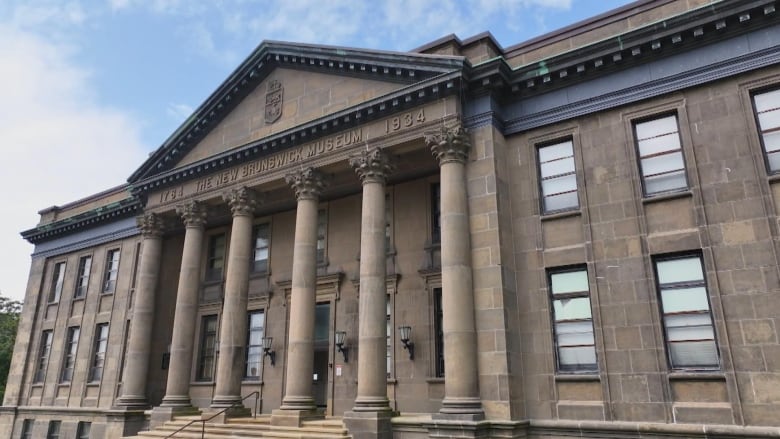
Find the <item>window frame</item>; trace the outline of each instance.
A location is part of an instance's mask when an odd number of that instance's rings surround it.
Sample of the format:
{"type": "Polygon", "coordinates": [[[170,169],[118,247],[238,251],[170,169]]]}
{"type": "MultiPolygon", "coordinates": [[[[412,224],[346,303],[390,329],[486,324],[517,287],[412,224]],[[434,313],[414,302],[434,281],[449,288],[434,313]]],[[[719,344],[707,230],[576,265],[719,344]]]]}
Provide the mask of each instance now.
{"type": "Polygon", "coordinates": [[[433,332],[433,355],[434,365],[433,370],[435,378],[445,378],[445,360],[444,345],[443,322],[443,288],[440,286],[432,288],[433,302],[433,320],[432,324],[433,332]]]}
{"type": "Polygon", "coordinates": [[[80,335],[80,326],[70,326],[67,331],[67,337],[65,343],[65,348],[63,352],[63,357],[59,380],[60,384],[72,382],[75,366],[80,335]]]}
{"type": "Polygon", "coordinates": [[[316,260],[317,266],[324,266],[328,264],[327,253],[327,243],[329,223],[329,211],[328,206],[319,206],[317,213],[317,223],[316,254],[316,260]]]}
{"type": "Polygon", "coordinates": [[[102,294],[112,294],[116,291],[121,253],[120,252],[120,248],[113,248],[106,251],[105,266],[103,280],[101,291],[102,294]]]}
{"type": "Polygon", "coordinates": [[[266,274],[270,272],[270,262],[271,230],[271,223],[268,221],[264,221],[253,225],[252,237],[253,243],[252,258],[250,262],[250,272],[253,274],[266,274]],[[265,250],[266,256],[264,260],[264,267],[258,267],[258,263],[257,254],[258,250],[265,250]],[[263,228],[265,231],[265,246],[258,246],[258,239],[260,239],[259,233],[263,228]]]}
{"type": "Polygon", "coordinates": [[[542,215],[549,215],[564,212],[580,210],[580,205],[579,184],[577,168],[577,157],[575,156],[574,137],[570,135],[565,137],[559,137],[555,139],[538,143],[535,145],[537,176],[538,174],[538,192],[540,196],[539,202],[542,215]],[[568,191],[549,194],[545,194],[544,187],[544,182],[550,180],[571,175],[574,176],[575,187],[573,191],[568,191]],[[566,173],[556,174],[546,177],[543,176],[542,169],[544,164],[567,159],[570,158],[573,166],[572,170],[566,173]],[[571,150],[571,155],[542,162],[541,155],[541,151],[545,148],[549,148],[564,144],[569,143],[571,150]],[[546,200],[550,197],[567,194],[568,193],[574,193],[576,197],[576,204],[556,209],[548,209],[546,206],[546,200]]]}
{"type": "Polygon", "coordinates": [[[27,419],[23,419],[21,429],[20,435],[20,439],[32,439],[32,435],[35,423],[35,419],[29,418],[25,418],[27,419]]]}
{"type": "Polygon", "coordinates": [[[431,197],[430,201],[431,225],[430,234],[431,232],[431,244],[441,244],[441,186],[440,182],[433,182],[430,186],[430,193],[431,197]]]}
{"type": "MultiPolygon", "coordinates": [[[[666,195],[686,192],[690,190],[690,183],[684,143],[680,120],[681,117],[677,108],[672,110],[656,113],[644,116],[631,120],[631,127],[642,194],[643,198],[652,198],[666,195]],[[674,150],[667,150],[643,156],[640,150],[640,140],[638,136],[638,126],[647,123],[664,119],[669,117],[673,117],[675,122],[677,139],[679,144],[679,148],[674,150]],[[643,159],[650,159],[674,154],[680,152],[682,167],[675,170],[662,173],[651,174],[650,177],[654,177],[665,174],[670,174],[682,170],[684,186],[668,189],[649,192],[647,186],[647,177],[644,172],[643,163],[643,159]]],[[[650,137],[641,140],[652,139],[650,137]]],[[[662,135],[669,135],[669,132],[662,135]]]]}
{"type": "MultiPolygon", "coordinates": [[[[707,272],[703,256],[700,252],[684,252],[652,256],[652,262],[655,288],[657,296],[667,361],[668,368],[675,371],[716,371],[721,369],[721,363],[720,346],[718,342],[718,338],[707,279],[707,272]],[[717,364],[713,365],[675,365],[671,347],[673,343],[670,339],[667,323],[667,314],[664,309],[663,286],[668,290],[699,287],[703,287],[707,304],[706,315],[709,316],[715,355],[717,364]],[[661,284],[658,267],[658,263],[693,258],[699,259],[703,279],[695,282],[691,281],[661,284]]],[[[702,310],[697,311],[686,311],[668,314],[673,316],[692,315],[702,315],[706,313],[702,310]]],[[[690,339],[685,341],[703,341],[703,339],[690,339]]]]}
{"type": "Polygon", "coordinates": [[[198,351],[196,374],[195,381],[202,382],[213,382],[215,378],[215,372],[217,357],[219,326],[219,317],[217,313],[213,314],[201,315],[201,322],[199,339],[200,343],[198,351]],[[213,337],[213,347],[210,351],[206,349],[206,343],[207,337],[213,337]],[[206,322],[213,319],[214,327],[213,331],[207,331],[208,326],[206,322]],[[210,367],[206,368],[206,359],[211,359],[210,367]]]}
{"type": "Polygon", "coordinates": [[[228,243],[227,232],[220,232],[208,235],[208,244],[206,248],[206,261],[205,266],[204,281],[208,283],[216,283],[222,281],[225,275],[227,249],[228,243]],[[221,249],[221,254],[217,255],[218,247],[217,242],[220,238],[222,240],[221,249]],[[217,261],[220,261],[221,267],[215,267],[217,261]]]}
{"type": "Polygon", "coordinates": [[[599,358],[596,340],[595,324],[593,316],[593,304],[590,283],[590,276],[586,265],[573,265],[561,267],[548,268],[546,274],[547,280],[548,298],[550,305],[551,330],[554,350],[556,373],[561,374],[599,374],[599,358]],[[562,345],[559,337],[558,324],[563,323],[580,323],[589,321],[591,335],[593,340],[593,344],[571,345],[562,345]],[[557,320],[555,305],[556,301],[587,298],[590,314],[590,318],[566,319],[557,320]],[[553,276],[561,274],[574,273],[583,272],[586,277],[586,290],[556,294],[553,285],[553,276]],[[565,347],[589,347],[592,346],[594,359],[594,363],[589,363],[584,366],[566,366],[562,364],[560,348],[565,347]]]}
{"type": "Polygon", "coordinates": [[[48,424],[48,428],[47,432],[46,439],[59,439],[61,436],[61,420],[50,420],[48,424]]]}
{"type": "Polygon", "coordinates": [[[77,275],[75,283],[73,299],[81,299],[85,298],[88,292],[89,284],[89,280],[91,275],[92,265],[92,255],[84,255],[79,258],[79,261],[77,275]]]}
{"type": "MultiPolygon", "coordinates": [[[[778,133],[780,136],[780,126],[772,128],[766,131],[762,128],[756,101],[757,96],[776,92],[780,93],[780,88],[774,83],[773,85],[759,88],[750,92],[750,103],[752,110],[758,139],[761,149],[761,154],[763,158],[766,171],[768,175],[773,175],[780,174],[780,165],[776,170],[772,170],[769,157],[770,154],[767,149],[764,133],[778,133]]],[[[769,111],[780,111],[780,102],[778,102],[778,106],[769,111]]],[[[771,152],[780,156],[780,148],[779,148],[771,152]]]]}
{"type": "Polygon", "coordinates": [[[77,439],[89,439],[91,434],[91,428],[92,422],[86,421],[79,421],[77,425],[77,429],[76,436],[77,439]]]}
{"type": "Polygon", "coordinates": [[[44,383],[53,341],[53,329],[49,329],[42,331],[40,341],[38,348],[38,353],[37,362],[33,379],[33,384],[44,383]]]}
{"type": "Polygon", "coordinates": [[[106,355],[108,346],[109,328],[109,323],[106,322],[96,324],[93,342],[93,348],[91,357],[88,381],[90,383],[101,382],[105,368],[106,355]]]}
{"type": "Polygon", "coordinates": [[[261,380],[263,375],[264,363],[264,356],[262,340],[265,337],[266,317],[264,309],[254,309],[247,312],[248,323],[247,328],[246,351],[244,373],[243,380],[256,381],[261,380]],[[259,340],[259,344],[251,344],[253,330],[252,321],[252,315],[262,315],[262,324],[259,331],[260,335],[259,340]],[[252,355],[252,349],[256,349],[259,356],[259,360],[257,360],[257,371],[256,375],[252,375],[248,374],[250,363],[250,359],[252,355]]]}
{"type": "Polygon", "coordinates": [[[65,279],[66,265],[66,261],[59,261],[54,264],[49,294],[48,297],[48,303],[59,303],[62,294],[65,279]]]}

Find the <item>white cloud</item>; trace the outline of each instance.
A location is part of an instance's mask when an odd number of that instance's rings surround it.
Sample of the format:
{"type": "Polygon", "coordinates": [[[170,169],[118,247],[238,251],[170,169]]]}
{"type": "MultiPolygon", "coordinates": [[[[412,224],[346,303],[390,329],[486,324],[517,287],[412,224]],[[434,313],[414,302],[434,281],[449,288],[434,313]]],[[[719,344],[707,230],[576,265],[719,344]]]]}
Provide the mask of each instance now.
{"type": "Polygon", "coordinates": [[[90,72],[76,65],[73,60],[76,53],[73,47],[65,46],[8,25],[0,24],[0,41],[5,41],[0,54],[0,94],[3,98],[4,113],[0,119],[0,144],[2,148],[3,169],[0,175],[0,187],[4,188],[0,226],[0,290],[5,295],[20,298],[24,293],[32,246],[24,242],[18,234],[22,230],[34,227],[38,220],[36,211],[56,203],[63,204],[94,193],[96,188],[106,188],[121,184],[147,154],[139,139],[139,124],[121,111],[98,104],[90,83],[90,72]]]}

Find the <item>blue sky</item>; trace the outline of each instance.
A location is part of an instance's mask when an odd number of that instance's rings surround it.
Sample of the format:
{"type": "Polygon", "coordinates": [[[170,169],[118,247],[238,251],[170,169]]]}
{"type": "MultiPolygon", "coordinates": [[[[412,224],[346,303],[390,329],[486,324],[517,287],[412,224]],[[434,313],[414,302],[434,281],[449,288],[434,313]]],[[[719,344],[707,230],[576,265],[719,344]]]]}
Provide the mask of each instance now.
{"type": "Polygon", "coordinates": [[[22,299],[26,285],[32,247],[17,234],[36,225],[40,208],[66,203],[124,182],[150,152],[157,148],[262,40],[277,40],[405,51],[452,33],[464,39],[488,29],[505,48],[630,2],[623,0],[385,0],[381,1],[321,0],[1,0],[0,5],[0,101],[0,146],[2,153],[0,223],[0,294],[22,299]]]}

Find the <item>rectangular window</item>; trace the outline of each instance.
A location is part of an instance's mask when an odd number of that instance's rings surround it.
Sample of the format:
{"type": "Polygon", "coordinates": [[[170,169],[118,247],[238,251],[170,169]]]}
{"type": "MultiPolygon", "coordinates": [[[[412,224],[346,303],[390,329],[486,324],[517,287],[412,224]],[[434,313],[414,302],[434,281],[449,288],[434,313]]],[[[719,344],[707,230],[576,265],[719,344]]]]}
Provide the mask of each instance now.
{"type": "Polygon", "coordinates": [[[107,346],[109,327],[108,323],[97,324],[95,334],[94,349],[89,376],[89,381],[94,382],[101,381],[105,362],[105,357],[107,346]]]}
{"type": "Polygon", "coordinates": [[[597,370],[594,333],[587,272],[585,268],[550,271],[549,278],[550,288],[553,307],[554,337],[557,350],[557,370],[563,372],[588,372],[597,370]]]}
{"type": "Polygon", "coordinates": [[[385,244],[386,252],[389,252],[393,250],[392,243],[392,221],[393,213],[392,198],[390,193],[386,193],[385,196],[385,244]]]}
{"type": "Polygon", "coordinates": [[[72,380],[74,369],[77,351],[80,332],[80,327],[69,327],[68,332],[60,377],[60,383],[70,382],[72,380]]]}
{"type": "Polygon", "coordinates": [[[662,117],[635,123],[634,128],[636,141],[639,154],[644,194],[647,196],[688,189],[684,159],[679,132],[677,115],[669,115],[662,117]]]}
{"type": "Polygon", "coordinates": [[[108,250],[107,254],[103,286],[103,293],[108,294],[113,293],[116,287],[116,282],[118,274],[120,252],[119,249],[108,250]]]}
{"type": "Polygon", "coordinates": [[[206,281],[217,281],[221,280],[223,275],[225,254],[226,242],[226,237],[224,233],[210,236],[208,249],[207,262],[206,281]]]}
{"type": "Polygon", "coordinates": [[[84,256],[79,259],[78,276],[76,283],[76,286],[74,294],[74,298],[81,298],[85,297],[87,292],[91,267],[91,256],[84,256]]]}
{"type": "Polygon", "coordinates": [[[212,381],[215,363],[215,358],[217,338],[217,315],[202,316],[201,335],[201,339],[198,362],[197,377],[197,381],[212,381]]]}
{"type": "Polygon", "coordinates": [[[326,208],[318,210],[317,229],[317,260],[318,264],[324,264],[325,262],[326,239],[327,233],[327,223],[328,217],[326,208]]]}
{"type": "Polygon", "coordinates": [[[90,437],[91,426],[91,422],[87,422],[81,421],[78,423],[77,432],[77,439],[89,439],[90,437]]]}
{"type": "Polygon", "coordinates": [[[444,355],[443,328],[442,288],[434,288],[434,336],[435,364],[434,371],[436,377],[444,377],[445,372],[444,355]]]}
{"type": "Polygon", "coordinates": [[[756,116],[761,136],[767,168],[770,173],[774,173],[780,171],[780,89],[770,91],[757,94],[753,97],[756,116]]]}
{"type": "Polygon", "coordinates": [[[60,433],[61,421],[56,420],[58,421],[49,421],[47,436],[47,439],[59,439],[60,437],[60,433]]]}
{"type": "Polygon", "coordinates": [[[254,231],[254,247],[252,271],[256,273],[263,273],[268,271],[269,253],[269,235],[270,225],[267,223],[263,223],[255,226],[254,231]]]}
{"type": "Polygon", "coordinates": [[[48,299],[50,303],[59,301],[63,286],[65,274],[65,269],[66,265],[65,262],[60,262],[56,264],[55,263],[50,292],[48,299]]]}
{"type": "Polygon", "coordinates": [[[440,183],[436,183],[431,186],[431,221],[432,227],[431,231],[432,239],[432,243],[440,243],[441,239],[441,233],[440,216],[441,210],[440,183]]]}
{"type": "Polygon", "coordinates": [[[34,420],[32,419],[24,419],[24,420],[22,424],[22,429],[20,437],[20,439],[31,439],[32,437],[32,432],[34,424],[34,420]]]}
{"type": "Polygon", "coordinates": [[[263,311],[253,311],[249,313],[248,319],[247,352],[245,374],[245,378],[250,379],[260,379],[263,356],[263,351],[262,340],[264,336],[264,315],[263,311]]]}
{"type": "Polygon", "coordinates": [[[42,334],[39,349],[38,361],[34,378],[34,383],[40,383],[44,381],[46,369],[48,364],[48,360],[50,355],[53,336],[52,330],[45,330],[42,334]]]}
{"type": "Polygon", "coordinates": [[[392,304],[390,296],[387,296],[386,303],[386,351],[386,368],[387,377],[391,378],[393,374],[393,355],[392,337],[393,333],[392,314],[392,304]]]}
{"type": "Polygon", "coordinates": [[[539,171],[544,213],[574,209],[579,206],[576,174],[572,139],[538,147],[539,171]]]}
{"type": "Polygon", "coordinates": [[[719,367],[719,359],[707,289],[700,255],[686,255],[666,258],[655,259],[655,267],[662,308],[668,355],[671,367],[677,369],[693,368],[698,369],[715,369],[719,367]]]}

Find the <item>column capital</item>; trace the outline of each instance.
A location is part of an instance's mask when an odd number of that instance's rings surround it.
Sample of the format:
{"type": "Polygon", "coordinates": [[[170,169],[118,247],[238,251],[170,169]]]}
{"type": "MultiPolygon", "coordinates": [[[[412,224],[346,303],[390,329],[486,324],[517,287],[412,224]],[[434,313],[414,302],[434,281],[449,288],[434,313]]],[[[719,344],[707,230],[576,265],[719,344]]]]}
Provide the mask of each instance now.
{"type": "Polygon", "coordinates": [[[367,149],[349,159],[349,163],[355,170],[363,184],[372,183],[377,183],[384,184],[388,175],[394,170],[395,166],[390,156],[380,148],[378,147],[371,149],[367,149]]]}
{"type": "Polygon", "coordinates": [[[298,201],[306,199],[318,199],[326,185],[325,177],[323,173],[312,167],[308,167],[296,172],[285,175],[285,180],[292,188],[295,192],[298,201]]]}
{"type": "Polygon", "coordinates": [[[433,155],[438,160],[440,166],[450,162],[465,163],[471,146],[469,137],[465,129],[461,125],[450,127],[446,127],[442,126],[439,130],[425,134],[425,141],[428,147],[430,147],[433,155]]]}
{"type": "Polygon", "coordinates": [[[203,205],[197,201],[190,201],[176,206],[176,213],[181,216],[186,227],[203,227],[206,223],[206,211],[203,205]]]}
{"type": "Polygon", "coordinates": [[[164,229],[164,223],[162,219],[157,213],[147,212],[142,215],[136,217],[136,223],[141,232],[142,236],[145,238],[158,238],[162,236],[164,229]]]}
{"type": "Polygon", "coordinates": [[[250,216],[253,214],[255,208],[258,203],[258,197],[256,193],[246,187],[239,187],[225,192],[222,194],[222,198],[229,206],[233,216],[241,216],[239,215],[250,216]]]}

